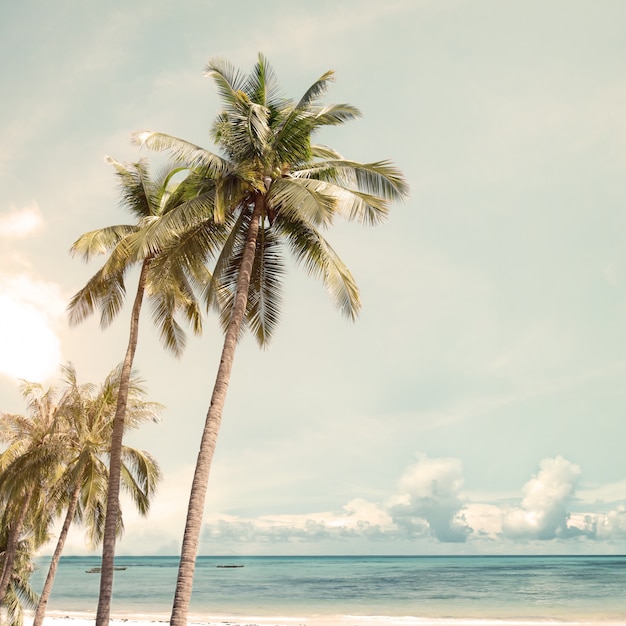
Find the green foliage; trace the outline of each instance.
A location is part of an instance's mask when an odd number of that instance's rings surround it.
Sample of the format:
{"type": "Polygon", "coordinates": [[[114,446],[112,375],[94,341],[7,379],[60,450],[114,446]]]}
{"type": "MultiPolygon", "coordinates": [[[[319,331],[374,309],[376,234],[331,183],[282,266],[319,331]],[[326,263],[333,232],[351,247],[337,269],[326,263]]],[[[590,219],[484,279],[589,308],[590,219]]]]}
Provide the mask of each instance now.
{"type": "MultiPolygon", "coordinates": [[[[313,143],[313,137],[323,127],[343,124],[360,116],[359,110],[348,104],[324,104],[319,101],[335,78],[332,71],[324,73],[297,102],[283,96],[274,72],[264,56],[260,55],[251,73],[247,76],[223,59],[210,60],[205,73],[215,81],[223,105],[211,128],[211,135],[222,154],[217,154],[178,138],[161,133],[143,131],[134,135],[135,143],[155,151],[167,150],[176,159],[187,164],[191,173],[185,184],[195,191],[195,197],[174,207],[166,218],[150,225],[152,239],[167,256],[172,249],[179,256],[184,246],[185,263],[178,265],[189,276],[195,261],[206,264],[214,261],[211,278],[204,283],[203,296],[208,307],[217,308],[224,329],[231,318],[245,237],[256,198],[263,196],[263,208],[244,325],[252,331],[262,346],[269,341],[278,323],[286,251],[290,251],[305,271],[322,280],[337,308],[353,320],[360,310],[359,292],[353,277],[321,233],[337,216],[374,226],[387,218],[390,202],[406,198],[408,186],[400,170],[388,161],[362,163],[345,159],[337,151],[313,143]]],[[[147,255],[151,249],[145,242],[140,254],[147,255]]]]}
{"type": "MultiPolygon", "coordinates": [[[[68,306],[70,324],[78,324],[99,309],[101,328],[107,328],[123,307],[126,294],[125,276],[130,267],[139,263],[147,269],[145,294],[152,307],[153,320],[159,331],[163,344],[177,356],[181,355],[185,345],[185,333],[175,317],[182,314],[196,334],[200,334],[202,327],[201,312],[196,299],[192,281],[205,282],[211,279],[205,268],[199,269],[179,266],[179,262],[188,262],[189,258],[174,254],[168,259],[158,238],[152,235],[156,224],[180,204],[197,209],[198,204],[202,206],[202,198],[184,182],[189,169],[175,160],[152,179],[146,160],[126,165],[108,157],[107,162],[113,166],[119,182],[120,203],[137,218],[137,224],[111,226],[85,233],[71,245],[70,253],[89,261],[96,255],[109,254],[106,262],[72,298],[68,306]],[[152,261],[160,255],[162,261],[152,269],[152,261]]],[[[179,249],[169,240],[175,254],[179,249]]]]}
{"type": "MultiPolygon", "coordinates": [[[[12,572],[7,591],[1,610],[4,610],[7,622],[11,626],[23,626],[25,609],[33,609],[37,606],[38,596],[28,583],[34,568],[32,560],[36,545],[31,536],[21,540],[18,544],[12,572]]],[[[6,553],[8,535],[6,521],[3,515],[0,533],[0,558],[6,553]]]]}
{"type": "MultiPolygon", "coordinates": [[[[121,372],[121,366],[112,371],[101,385],[78,384],[75,370],[70,364],[63,368],[63,386],[46,389],[36,383],[23,382],[21,389],[29,414],[25,416],[0,412],[0,442],[5,445],[0,457],[0,502],[3,510],[0,534],[0,566],[4,565],[9,529],[19,523],[21,509],[28,504],[18,537],[17,550],[9,585],[3,604],[10,619],[21,620],[23,606],[31,607],[36,598],[28,586],[28,577],[31,570],[30,555],[49,539],[49,530],[54,519],[65,514],[74,493],[79,490],[79,498],[74,518],[84,526],[87,538],[93,546],[102,540],[108,481],[108,458],[121,372]]],[[[146,452],[125,446],[123,450],[122,486],[142,515],[146,515],[161,474],[156,461],[146,452]]],[[[145,392],[141,380],[133,375],[129,385],[126,428],[136,428],[147,421],[157,421],[161,406],[144,400],[145,392]]],[[[121,515],[117,530],[122,533],[123,525],[121,515]]]]}

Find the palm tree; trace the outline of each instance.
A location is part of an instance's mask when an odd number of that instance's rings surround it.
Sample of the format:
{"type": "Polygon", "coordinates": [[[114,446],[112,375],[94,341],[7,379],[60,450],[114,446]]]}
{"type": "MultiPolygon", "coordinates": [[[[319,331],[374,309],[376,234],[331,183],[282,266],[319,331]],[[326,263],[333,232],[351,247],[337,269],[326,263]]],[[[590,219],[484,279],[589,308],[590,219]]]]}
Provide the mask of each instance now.
{"type": "MultiPolygon", "coordinates": [[[[3,605],[8,621],[9,626],[22,626],[24,619],[24,608],[33,609],[37,602],[37,595],[31,587],[29,581],[33,569],[32,556],[36,548],[36,538],[32,534],[19,540],[16,548],[11,575],[4,599],[3,605]]],[[[0,552],[4,552],[7,546],[8,528],[3,522],[7,521],[3,518],[0,527],[0,552]]]]}
{"type": "MultiPolygon", "coordinates": [[[[66,385],[69,391],[64,407],[59,416],[62,421],[62,428],[59,436],[64,448],[63,470],[56,482],[55,495],[58,494],[60,512],[65,511],[65,516],[35,613],[33,626],[42,626],[58,565],[71,524],[76,519],[85,525],[92,545],[97,545],[102,539],[106,504],[108,470],[105,457],[108,455],[121,373],[120,366],[111,372],[99,388],[92,385],[78,385],[74,368],[68,365],[64,369],[66,385]]],[[[122,454],[121,485],[131,498],[142,515],[147,515],[150,502],[160,476],[158,465],[148,453],[123,445],[122,454]]],[[[145,393],[136,377],[130,379],[126,419],[127,428],[135,428],[147,420],[156,421],[160,405],[142,400],[145,393]]],[[[123,530],[121,514],[118,521],[118,535],[123,530]]]]}
{"type": "Polygon", "coordinates": [[[57,436],[58,429],[57,414],[63,402],[63,395],[56,387],[45,390],[40,384],[23,382],[21,389],[22,395],[28,406],[29,416],[0,413],[0,441],[7,446],[0,455],[0,498],[4,506],[3,527],[6,532],[5,547],[1,562],[0,579],[0,607],[4,602],[13,574],[15,561],[24,529],[35,531],[39,546],[44,541],[51,516],[47,498],[50,486],[59,471],[59,461],[62,453],[57,436]]]}
{"type": "Polygon", "coordinates": [[[185,186],[176,183],[176,175],[186,169],[179,164],[168,166],[152,181],[145,161],[126,165],[109,158],[119,178],[122,204],[137,218],[137,224],[112,226],[85,233],[72,245],[71,254],[81,254],[87,261],[97,254],[110,253],[104,265],[70,301],[68,308],[71,324],[77,324],[93,313],[97,306],[100,310],[102,327],[106,328],[121,309],[125,294],[125,274],[132,265],[139,265],[140,271],[131,317],[128,344],[122,366],[117,403],[111,436],[110,461],[107,504],[103,539],[102,562],[97,620],[98,626],[102,626],[109,621],[114,569],[114,559],[119,507],[119,496],[122,467],[121,458],[130,380],[138,338],[140,312],[145,294],[153,306],[153,317],[165,346],[178,356],[184,348],[184,332],[175,319],[175,314],[182,313],[198,335],[201,331],[201,314],[188,275],[172,265],[159,274],[152,269],[153,260],[158,257],[159,250],[153,246],[141,259],[131,253],[135,241],[147,224],[157,222],[184,199],[185,186]]]}
{"type": "Polygon", "coordinates": [[[186,625],[209,473],[220,426],[236,345],[242,331],[248,326],[262,346],[268,342],[278,321],[284,248],[288,248],[308,273],[321,278],[341,312],[354,320],[361,306],[354,278],[319,231],[331,225],[336,215],[374,225],[385,219],[391,201],[405,197],[409,189],[400,171],[388,161],[363,164],[345,159],[333,149],[311,143],[312,136],[322,127],[342,124],[361,115],[357,109],[349,104],[321,105],[319,100],[333,79],[333,72],[327,72],[308,89],[297,103],[282,96],[273,70],[261,54],[253,70],[248,77],[223,60],[211,60],[205,70],[216,82],[224,106],[212,128],[212,137],[222,156],[170,135],[144,131],[135,135],[136,142],[153,150],[168,150],[177,158],[193,165],[198,194],[205,199],[201,207],[188,204],[183,211],[173,211],[160,222],[151,225],[144,235],[166,247],[173,237],[182,257],[216,258],[212,277],[205,291],[207,303],[219,311],[225,332],[223,350],[202,438],[191,490],[171,621],[172,626],[186,625]],[[215,242],[205,231],[218,223],[227,226],[229,234],[215,255],[215,242]]]}

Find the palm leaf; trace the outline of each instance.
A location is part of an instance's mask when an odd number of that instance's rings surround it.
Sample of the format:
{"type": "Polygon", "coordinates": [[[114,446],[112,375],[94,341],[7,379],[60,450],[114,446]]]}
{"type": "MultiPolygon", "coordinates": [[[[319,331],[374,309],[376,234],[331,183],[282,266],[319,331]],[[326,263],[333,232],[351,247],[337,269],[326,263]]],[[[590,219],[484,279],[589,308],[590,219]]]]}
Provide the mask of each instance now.
{"type": "Polygon", "coordinates": [[[333,302],[341,313],[354,320],[358,314],[361,306],[358,289],[350,272],[328,243],[316,229],[304,222],[286,217],[276,224],[286,238],[297,263],[303,266],[306,271],[313,276],[321,278],[333,302]]]}
{"type": "Polygon", "coordinates": [[[364,191],[388,200],[400,200],[407,197],[409,189],[400,170],[388,161],[362,164],[357,162],[343,159],[330,159],[325,161],[315,163],[299,169],[292,174],[296,177],[301,177],[321,179],[340,185],[345,184],[354,185],[355,189],[364,191]]]}
{"type": "Polygon", "coordinates": [[[257,62],[254,67],[253,70],[247,78],[242,88],[248,95],[251,101],[269,108],[270,109],[280,108],[283,104],[284,100],[281,95],[280,88],[276,74],[264,55],[259,53],[257,62]]]}
{"type": "Polygon", "coordinates": [[[122,240],[130,234],[137,231],[137,226],[129,225],[116,225],[102,228],[85,233],[75,241],[70,249],[70,254],[74,255],[82,255],[87,262],[95,255],[109,253],[122,240]]]}
{"type": "Polygon", "coordinates": [[[221,157],[192,143],[166,134],[149,131],[140,131],[132,134],[132,141],[141,147],[146,145],[150,150],[158,152],[168,150],[175,160],[185,163],[191,168],[202,168],[213,177],[223,176],[230,168],[229,162],[221,157]]]}
{"type": "Polygon", "coordinates": [[[87,283],[87,284],[72,297],[67,307],[70,325],[75,325],[83,321],[99,307],[101,314],[100,324],[102,328],[106,328],[121,309],[125,296],[124,271],[106,276],[101,268],[87,283]]]}
{"type": "Polygon", "coordinates": [[[282,178],[274,181],[267,198],[268,205],[279,215],[288,214],[297,214],[299,218],[318,226],[329,226],[332,222],[337,203],[330,186],[322,181],[307,179],[282,178]]]}
{"type": "Polygon", "coordinates": [[[281,243],[274,229],[263,228],[257,241],[257,251],[253,266],[246,313],[249,328],[256,338],[259,345],[263,347],[268,344],[278,324],[280,309],[282,289],[282,278],[285,273],[281,243]]]}

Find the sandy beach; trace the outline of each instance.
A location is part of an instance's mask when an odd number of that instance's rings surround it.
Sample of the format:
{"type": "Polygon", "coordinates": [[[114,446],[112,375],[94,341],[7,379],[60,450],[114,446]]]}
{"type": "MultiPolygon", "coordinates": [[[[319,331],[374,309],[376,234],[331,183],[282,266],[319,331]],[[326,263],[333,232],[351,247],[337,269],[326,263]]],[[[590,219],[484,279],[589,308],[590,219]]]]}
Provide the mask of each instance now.
{"type": "MultiPolygon", "coordinates": [[[[601,618],[576,621],[569,621],[550,619],[517,619],[435,618],[404,616],[406,617],[341,615],[333,616],[307,616],[289,617],[243,616],[231,617],[223,615],[202,616],[198,615],[191,615],[187,626],[549,626],[553,625],[566,626],[626,626],[626,618],[618,620],[601,618]]],[[[45,617],[44,626],[93,626],[96,618],[92,615],[80,614],[52,614],[45,617]]],[[[110,626],[160,626],[169,622],[169,615],[151,616],[111,617],[110,626]]],[[[32,615],[25,618],[25,626],[32,626],[32,615]]]]}

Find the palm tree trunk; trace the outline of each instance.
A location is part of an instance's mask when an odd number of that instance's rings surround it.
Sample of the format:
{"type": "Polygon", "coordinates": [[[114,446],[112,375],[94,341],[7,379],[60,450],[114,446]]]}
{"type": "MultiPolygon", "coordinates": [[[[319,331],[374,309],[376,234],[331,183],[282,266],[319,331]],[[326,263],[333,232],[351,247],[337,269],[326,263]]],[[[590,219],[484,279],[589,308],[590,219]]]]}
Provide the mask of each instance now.
{"type": "Polygon", "coordinates": [[[52,557],[45,582],[38,603],[33,621],[33,626],[41,626],[44,619],[48,601],[51,593],[58,565],[77,507],[81,489],[80,483],[78,483],[72,495],[54,553],[52,557]]]}
{"type": "Polygon", "coordinates": [[[6,547],[0,579],[0,606],[3,604],[9,585],[13,571],[13,567],[19,540],[19,535],[22,529],[28,510],[32,496],[32,491],[28,491],[25,495],[16,519],[8,534],[6,547]]]}
{"type": "Polygon", "coordinates": [[[131,316],[129,340],[120,378],[120,384],[112,431],[105,525],[104,531],[99,598],[96,617],[96,626],[108,626],[109,622],[114,572],[114,563],[115,547],[119,515],[119,500],[121,465],[121,456],[130,378],[138,339],[139,318],[150,260],[143,261],[136,295],[131,316]]]}
{"type": "Polygon", "coordinates": [[[186,626],[192,590],[199,539],[210,470],[215,449],[234,358],[238,336],[245,313],[259,229],[259,220],[263,212],[264,204],[264,195],[257,194],[247,234],[246,243],[237,281],[235,301],[230,321],[227,328],[219,366],[202,437],[191,489],[174,600],[170,622],[171,626],[186,626]]]}

